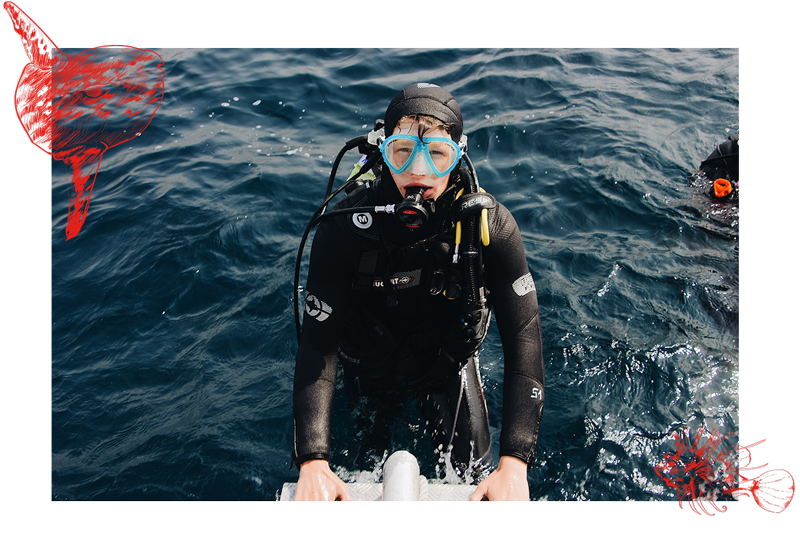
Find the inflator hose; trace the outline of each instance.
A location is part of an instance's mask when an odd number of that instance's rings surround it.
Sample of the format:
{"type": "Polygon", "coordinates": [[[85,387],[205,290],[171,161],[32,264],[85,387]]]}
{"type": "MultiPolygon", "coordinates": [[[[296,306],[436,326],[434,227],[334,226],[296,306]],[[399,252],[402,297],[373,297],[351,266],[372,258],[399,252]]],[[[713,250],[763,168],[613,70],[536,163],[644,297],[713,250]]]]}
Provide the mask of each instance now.
{"type": "MultiPolygon", "coordinates": [[[[476,218],[471,217],[462,222],[464,237],[465,251],[462,253],[466,258],[463,264],[464,278],[468,291],[465,295],[465,310],[469,310],[480,301],[480,287],[482,286],[478,280],[480,271],[480,248],[476,247],[477,233],[478,227],[476,218]]],[[[466,181],[465,192],[468,194],[473,194],[479,192],[479,187],[476,173],[472,164],[468,156],[464,153],[464,159],[467,164],[469,173],[472,180],[466,181]]]]}

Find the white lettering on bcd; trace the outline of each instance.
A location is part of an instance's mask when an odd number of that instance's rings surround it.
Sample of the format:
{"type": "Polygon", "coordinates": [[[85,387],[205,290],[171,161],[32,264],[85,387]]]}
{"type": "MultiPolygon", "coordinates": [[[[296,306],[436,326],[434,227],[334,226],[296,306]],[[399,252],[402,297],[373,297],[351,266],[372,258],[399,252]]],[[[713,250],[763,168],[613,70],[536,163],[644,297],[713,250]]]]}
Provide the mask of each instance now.
{"type": "Polygon", "coordinates": [[[353,222],[358,228],[365,229],[369,228],[372,224],[372,215],[369,213],[358,213],[353,215],[352,220],[353,222]]]}

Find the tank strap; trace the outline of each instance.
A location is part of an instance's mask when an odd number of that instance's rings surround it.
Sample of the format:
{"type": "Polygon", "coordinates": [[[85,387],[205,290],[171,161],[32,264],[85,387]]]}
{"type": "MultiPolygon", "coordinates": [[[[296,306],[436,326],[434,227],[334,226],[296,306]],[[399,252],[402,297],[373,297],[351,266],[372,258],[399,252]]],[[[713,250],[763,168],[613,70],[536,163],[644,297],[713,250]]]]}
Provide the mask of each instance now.
{"type": "Polygon", "coordinates": [[[372,250],[361,255],[358,268],[353,284],[353,290],[359,292],[370,292],[374,287],[374,282],[377,271],[377,264],[380,250],[372,250]]]}

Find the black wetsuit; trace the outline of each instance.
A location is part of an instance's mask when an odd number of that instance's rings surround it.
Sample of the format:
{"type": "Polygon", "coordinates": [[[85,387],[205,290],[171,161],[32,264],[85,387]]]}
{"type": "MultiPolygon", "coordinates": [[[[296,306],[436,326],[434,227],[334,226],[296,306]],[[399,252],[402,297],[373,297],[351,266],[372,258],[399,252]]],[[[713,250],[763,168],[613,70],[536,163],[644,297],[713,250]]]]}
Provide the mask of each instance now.
{"type": "Polygon", "coordinates": [[[700,169],[705,172],[712,181],[718,178],[724,178],[735,184],[739,183],[739,134],[735,134],[719,145],[715,149],[700,165],[700,169]]]}
{"type": "Polygon", "coordinates": [[[738,201],[739,167],[739,134],[735,134],[719,145],[715,149],[700,165],[700,170],[703,174],[712,184],[709,189],[709,196],[716,201],[738,201]],[[732,189],[731,193],[721,198],[717,198],[714,192],[713,182],[720,178],[728,180],[730,182],[732,189]]]}
{"type": "MultiPolygon", "coordinates": [[[[356,394],[395,404],[414,396],[428,424],[435,447],[446,448],[452,439],[454,461],[491,463],[487,415],[475,359],[478,344],[463,344],[458,331],[463,313],[461,300],[445,297],[452,260],[453,226],[447,208],[453,190],[441,197],[427,227],[409,232],[392,215],[347,215],[331,217],[320,225],[313,242],[306,292],[303,328],[296,363],[294,394],[295,447],[293,455],[298,464],[310,459],[329,459],[331,447],[331,420],[337,373],[337,360],[341,361],[346,387],[356,394]]],[[[519,229],[509,211],[499,203],[489,211],[490,245],[482,248],[485,282],[504,348],[503,416],[499,455],[512,455],[529,463],[533,461],[543,406],[544,376],[540,321],[535,287],[528,268],[519,229]]],[[[390,175],[352,192],[334,208],[381,205],[398,202],[401,197],[390,175]]]]}

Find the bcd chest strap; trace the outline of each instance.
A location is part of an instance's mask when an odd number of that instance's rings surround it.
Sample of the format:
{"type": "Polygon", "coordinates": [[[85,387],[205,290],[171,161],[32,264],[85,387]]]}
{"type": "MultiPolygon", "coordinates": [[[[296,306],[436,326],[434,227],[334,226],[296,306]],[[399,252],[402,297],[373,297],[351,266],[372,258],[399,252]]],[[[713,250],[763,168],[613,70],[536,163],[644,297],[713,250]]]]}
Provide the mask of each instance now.
{"type": "MultiPolygon", "coordinates": [[[[396,287],[394,275],[404,261],[416,257],[421,260],[418,266],[412,266],[411,269],[420,273],[431,269],[430,265],[433,261],[427,258],[426,254],[432,250],[437,251],[441,248],[436,239],[427,239],[427,240],[399,248],[390,250],[386,247],[364,251],[360,257],[352,288],[357,292],[383,291],[387,293],[387,305],[392,306],[397,305],[396,287]]],[[[434,255],[438,259],[442,255],[434,255]]]]}

